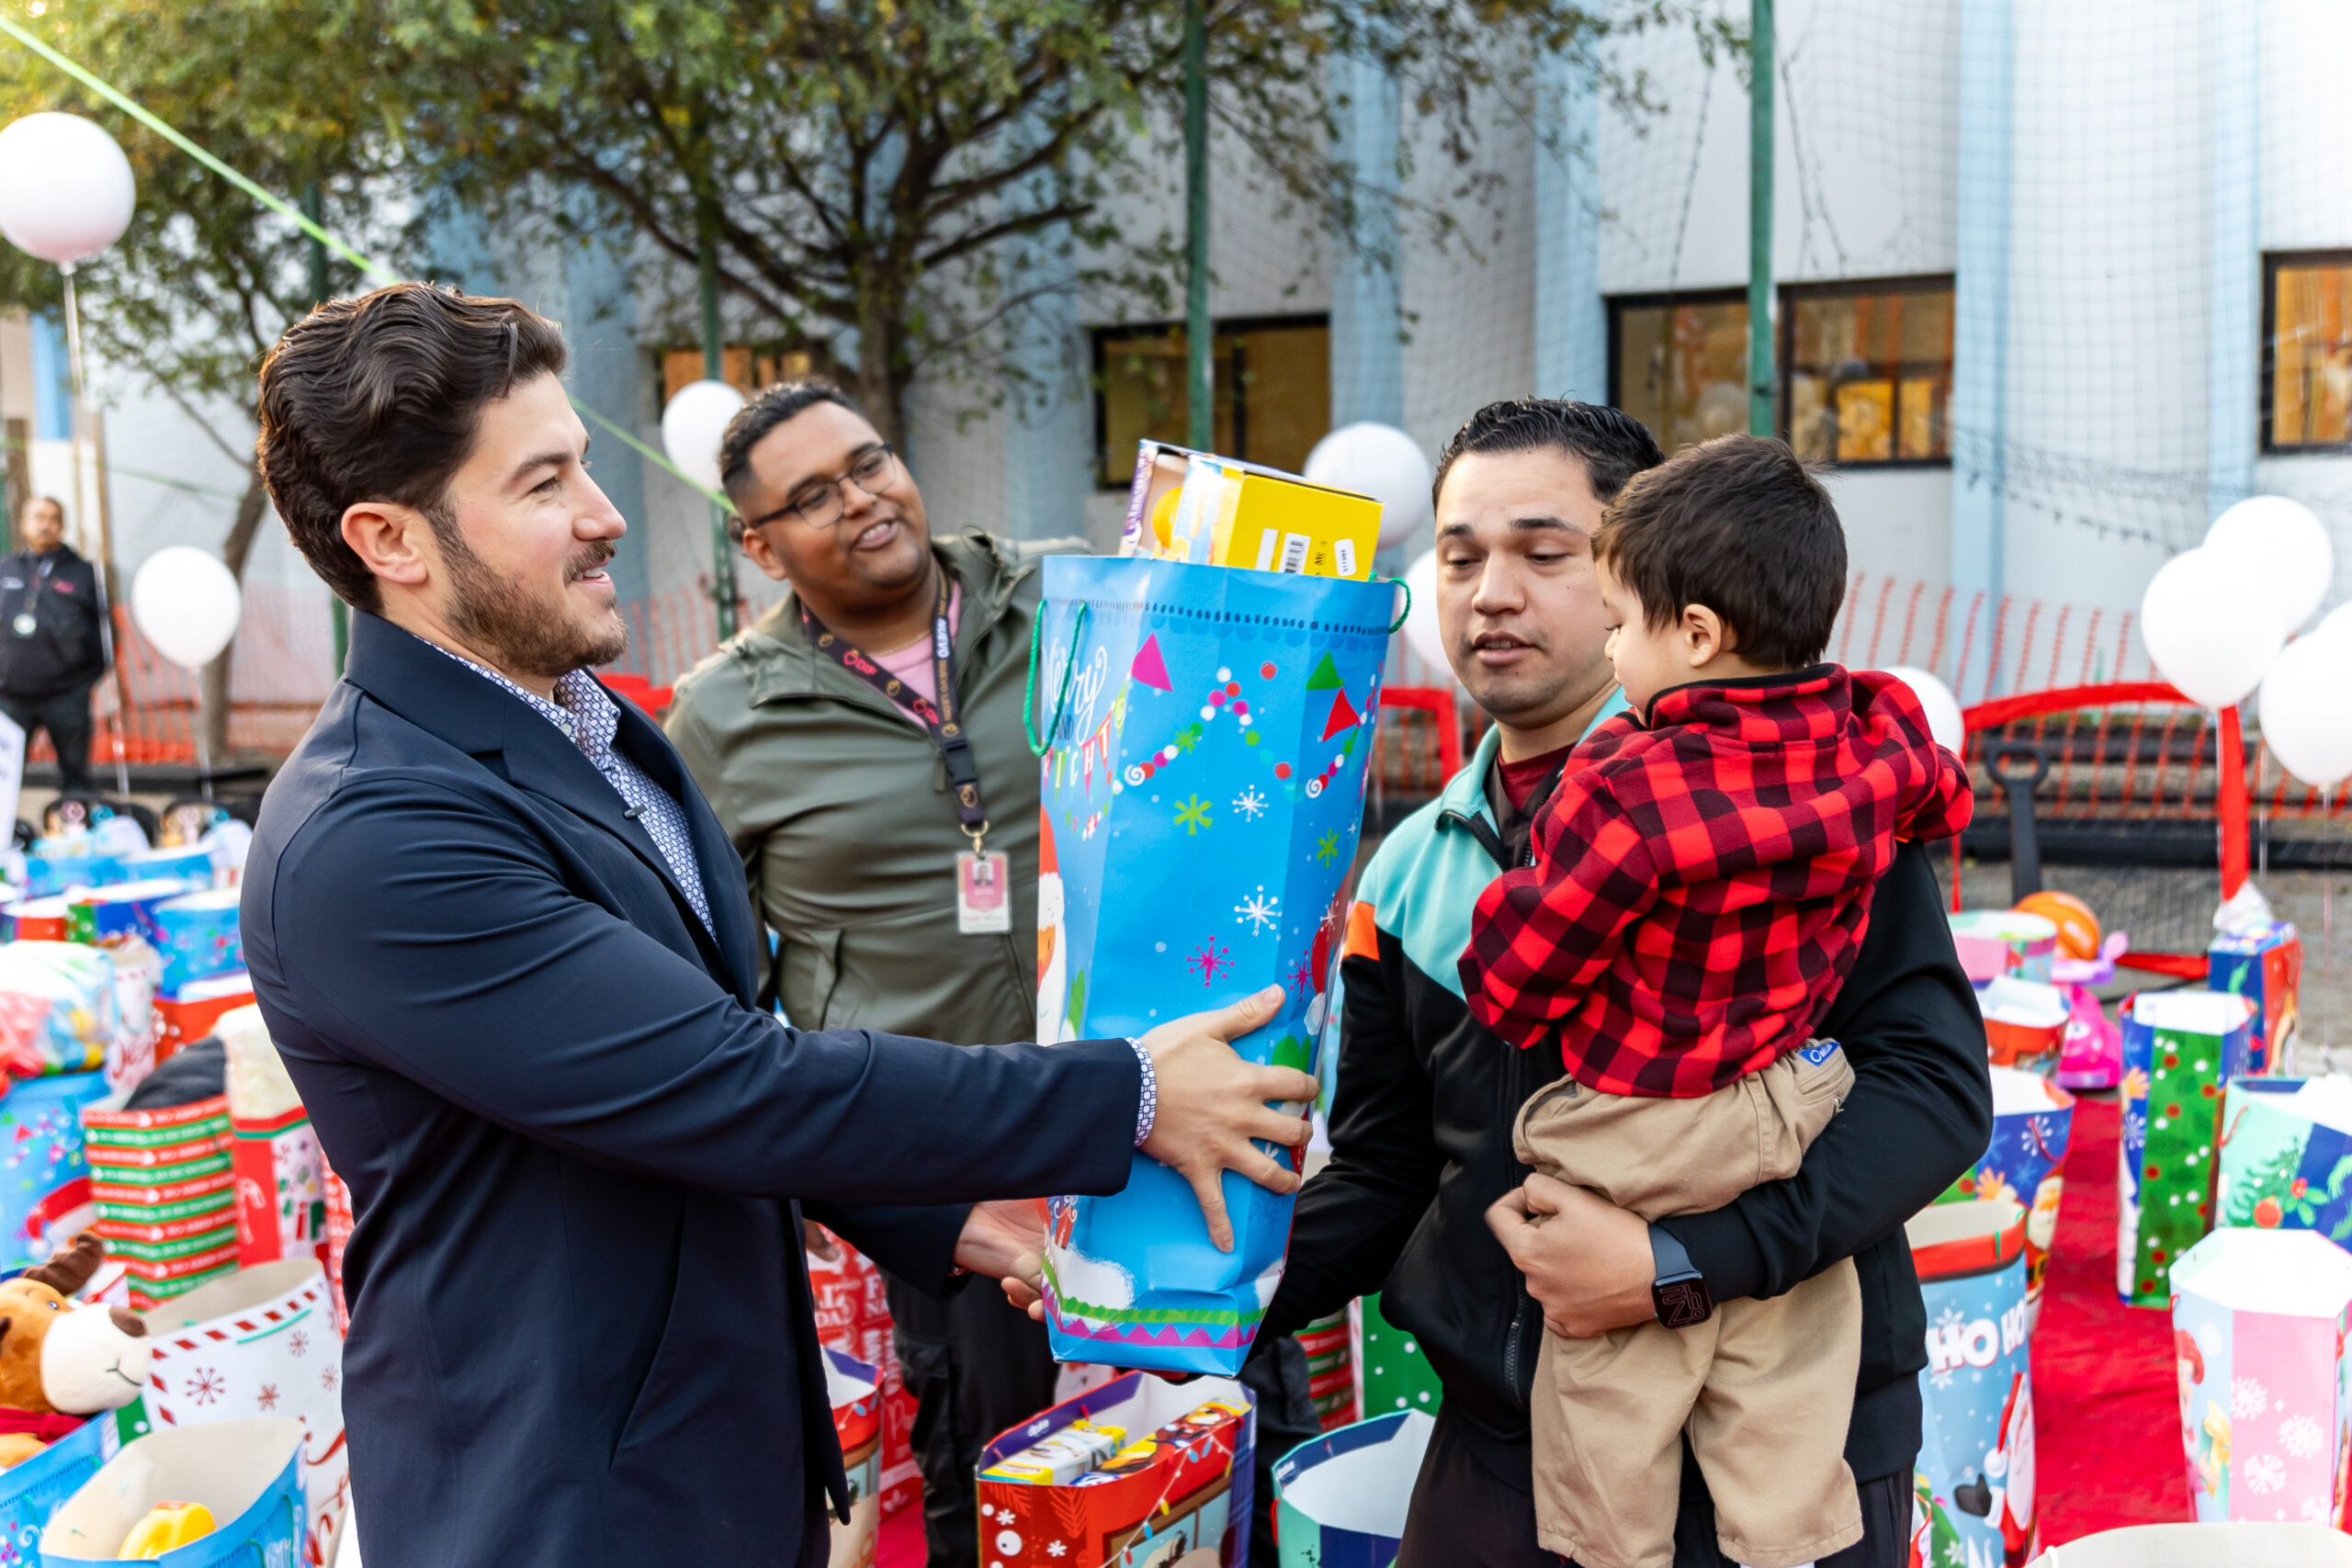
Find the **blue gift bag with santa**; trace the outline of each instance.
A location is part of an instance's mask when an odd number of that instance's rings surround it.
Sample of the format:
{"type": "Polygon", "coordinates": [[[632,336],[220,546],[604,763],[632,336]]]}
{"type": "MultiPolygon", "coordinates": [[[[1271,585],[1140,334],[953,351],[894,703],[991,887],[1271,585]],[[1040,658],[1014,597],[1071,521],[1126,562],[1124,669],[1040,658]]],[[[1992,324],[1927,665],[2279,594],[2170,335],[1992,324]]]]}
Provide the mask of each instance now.
{"type": "MultiPolygon", "coordinates": [[[[1233,1002],[1278,982],[1286,995],[1272,1022],[1233,1043],[1246,1060],[1313,1070],[1339,931],[1337,902],[1356,849],[1382,668],[1399,595],[1394,584],[1153,560],[1057,557],[1046,559],[1032,678],[1033,746],[1041,746],[1040,1041],[1141,1035],[1162,1021],[1233,1002]]],[[[1227,1173],[1221,1179],[1237,1246],[1219,1252],[1184,1179],[1139,1152],[1125,1190],[1111,1197],[1055,1198],[1045,1273],[1048,1331],[1058,1359],[1158,1371],[1230,1373],[1239,1368],[1282,1273],[1293,1202],[1227,1173]]]]}

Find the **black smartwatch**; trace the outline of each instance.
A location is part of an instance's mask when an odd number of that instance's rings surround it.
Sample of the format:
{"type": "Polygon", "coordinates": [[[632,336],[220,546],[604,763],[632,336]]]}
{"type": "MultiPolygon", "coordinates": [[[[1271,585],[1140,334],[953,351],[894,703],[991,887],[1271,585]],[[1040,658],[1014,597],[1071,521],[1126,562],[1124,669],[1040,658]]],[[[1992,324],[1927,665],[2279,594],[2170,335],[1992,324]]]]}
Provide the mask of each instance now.
{"type": "Polygon", "coordinates": [[[1662,1228],[1653,1224],[1648,1230],[1654,1262],[1653,1300],[1656,1319],[1668,1328],[1684,1328],[1702,1323],[1713,1314],[1713,1302],[1703,1278],[1692,1264],[1682,1243],[1662,1228]]]}

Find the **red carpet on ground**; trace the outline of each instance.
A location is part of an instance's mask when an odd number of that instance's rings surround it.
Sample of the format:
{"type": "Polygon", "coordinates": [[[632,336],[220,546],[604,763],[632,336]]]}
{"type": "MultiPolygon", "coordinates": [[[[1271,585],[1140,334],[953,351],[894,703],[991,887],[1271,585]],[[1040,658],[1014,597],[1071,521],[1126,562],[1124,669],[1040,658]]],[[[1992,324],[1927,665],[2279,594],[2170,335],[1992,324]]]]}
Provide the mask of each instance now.
{"type": "MultiPolygon", "coordinates": [[[[2079,1099],[2075,1111],[2059,1229],[2046,1276],[2042,1310],[2032,1348],[2042,1539],[2045,1547],[2126,1525],[2183,1521],[2192,1517],[2179,1439],[2170,1316],[2165,1310],[2124,1307],[2115,1292],[2119,1107],[2113,1100],[2079,1099]]],[[[883,1524],[876,1568],[920,1568],[924,1560],[919,1507],[910,1507],[883,1524]]]]}
{"type": "Polygon", "coordinates": [[[2181,1442],[2169,1312],[2121,1305],[2116,1293],[2117,1176],[2120,1109],[2116,1100],[2079,1098],[2075,1110],[2059,1225],[2045,1279],[2045,1292],[2031,1349],[2042,1543],[2048,1547],[2103,1529],[2140,1524],[2186,1521],[2192,1517],[2181,1442]]]}

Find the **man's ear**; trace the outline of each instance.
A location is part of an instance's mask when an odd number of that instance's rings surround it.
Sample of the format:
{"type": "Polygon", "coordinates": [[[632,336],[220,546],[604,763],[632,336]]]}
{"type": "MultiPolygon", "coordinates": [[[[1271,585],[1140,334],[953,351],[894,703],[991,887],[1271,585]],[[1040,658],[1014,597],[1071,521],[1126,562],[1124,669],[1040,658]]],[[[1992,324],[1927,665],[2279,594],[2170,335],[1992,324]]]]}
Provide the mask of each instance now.
{"type": "Polygon", "coordinates": [[[741,546],[744,555],[769,579],[779,581],[788,581],[788,569],[761,530],[746,528],[741,535],[741,546]]]}
{"type": "Polygon", "coordinates": [[[422,588],[438,566],[438,553],[429,523],[417,509],[390,502],[360,502],[347,508],[341,520],[342,537],[368,569],[379,578],[411,588],[422,588]]]}

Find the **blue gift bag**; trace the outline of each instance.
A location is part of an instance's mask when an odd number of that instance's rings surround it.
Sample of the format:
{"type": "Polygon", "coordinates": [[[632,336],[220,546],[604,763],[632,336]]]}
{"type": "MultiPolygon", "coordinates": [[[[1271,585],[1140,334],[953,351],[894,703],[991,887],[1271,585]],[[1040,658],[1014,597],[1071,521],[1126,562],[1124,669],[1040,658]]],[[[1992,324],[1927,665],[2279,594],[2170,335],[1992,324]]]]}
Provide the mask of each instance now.
{"type": "MultiPolygon", "coordinates": [[[[1273,982],[1287,991],[1276,1020],[1234,1044],[1246,1059],[1313,1070],[1340,913],[1334,906],[1354,856],[1396,591],[1393,585],[1148,560],[1057,557],[1045,561],[1032,705],[1042,768],[1039,1039],[1138,1036],[1163,1021],[1236,1001],[1273,982]]],[[[1228,1173],[1222,1182],[1237,1240],[1230,1255],[1215,1248],[1190,1186],[1170,1169],[1139,1154],[1126,1190],[1112,1198],[1056,1198],[1046,1269],[1048,1330],[1058,1359],[1152,1370],[1230,1373],[1239,1367],[1281,1274],[1293,1203],[1228,1173]]]]}
{"type": "Polygon", "coordinates": [[[119,1448],[116,1422],[111,1413],[91,1418],[37,1454],[0,1474],[0,1563],[30,1563],[38,1561],[40,1533],[54,1511],[76,1492],[119,1448]]]}
{"type": "Polygon", "coordinates": [[[1276,1529],[1281,1568],[1389,1568],[1397,1556],[1408,1505],[1435,1420],[1421,1411],[1400,1411],[1337,1428],[1293,1450],[1275,1464],[1276,1529]]]}
{"type": "Polygon", "coordinates": [[[298,1568],[319,1560],[306,1533],[307,1514],[301,1476],[303,1431],[300,1421],[263,1418],[167,1428],[136,1438],[94,1472],[54,1514],[41,1537],[40,1560],[44,1568],[120,1561],[109,1556],[147,1510],[165,1499],[203,1503],[218,1521],[214,1532],[152,1560],[168,1568],[298,1568]]]}

